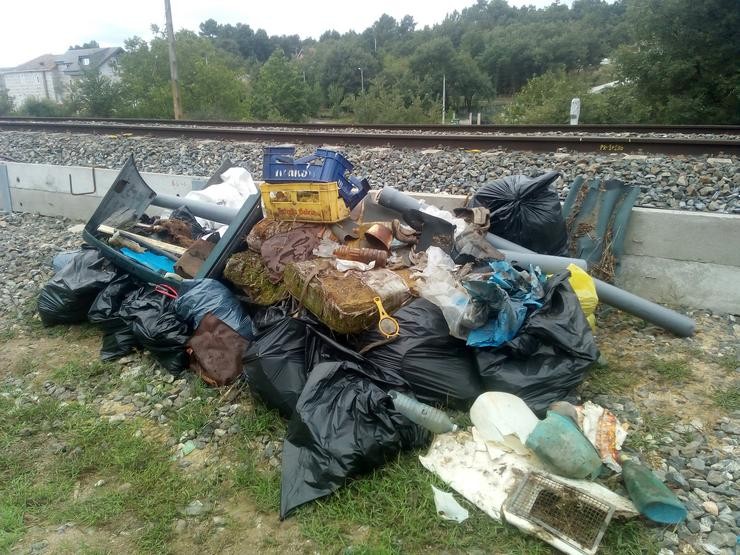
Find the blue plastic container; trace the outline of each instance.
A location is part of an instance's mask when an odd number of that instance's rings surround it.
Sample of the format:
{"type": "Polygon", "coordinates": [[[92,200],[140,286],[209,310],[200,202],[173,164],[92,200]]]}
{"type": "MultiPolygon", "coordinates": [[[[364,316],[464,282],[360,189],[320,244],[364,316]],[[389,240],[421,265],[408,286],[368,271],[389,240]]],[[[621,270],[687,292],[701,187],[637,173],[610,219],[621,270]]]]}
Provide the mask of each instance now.
{"type": "Polygon", "coordinates": [[[571,419],[555,412],[548,410],[546,418],[538,423],[528,437],[525,444],[528,448],[532,450],[550,471],[558,475],[575,479],[595,479],[600,473],[602,464],[599,455],[594,447],[571,419]]]}
{"type": "Polygon", "coordinates": [[[263,180],[268,183],[333,182],[338,182],[339,194],[350,209],[354,208],[366,195],[370,188],[369,182],[365,179],[360,179],[347,175],[355,168],[344,156],[337,152],[329,149],[317,149],[314,154],[298,159],[294,158],[296,148],[292,146],[271,146],[264,149],[263,160],[263,180]]]}

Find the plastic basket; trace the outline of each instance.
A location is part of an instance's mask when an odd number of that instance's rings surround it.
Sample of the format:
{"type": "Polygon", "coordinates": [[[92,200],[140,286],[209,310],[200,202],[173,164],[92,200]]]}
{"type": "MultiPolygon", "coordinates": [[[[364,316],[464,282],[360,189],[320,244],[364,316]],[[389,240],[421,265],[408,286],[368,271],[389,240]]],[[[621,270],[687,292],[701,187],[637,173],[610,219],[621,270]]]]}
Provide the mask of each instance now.
{"type": "Polygon", "coordinates": [[[354,208],[367,193],[370,187],[368,181],[347,175],[355,168],[344,156],[335,151],[327,149],[317,149],[314,154],[298,159],[294,158],[295,146],[272,146],[264,148],[263,161],[263,180],[268,183],[321,182],[325,183],[336,182],[338,186],[338,192],[350,209],[354,208]]]}
{"type": "Polygon", "coordinates": [[[349,209],[339,195],[339,186],[337,182],[328,183],[264,183],[260,185],[261,195],[266,217],[281,221],[336,223],[349,217],[349,209]]]}

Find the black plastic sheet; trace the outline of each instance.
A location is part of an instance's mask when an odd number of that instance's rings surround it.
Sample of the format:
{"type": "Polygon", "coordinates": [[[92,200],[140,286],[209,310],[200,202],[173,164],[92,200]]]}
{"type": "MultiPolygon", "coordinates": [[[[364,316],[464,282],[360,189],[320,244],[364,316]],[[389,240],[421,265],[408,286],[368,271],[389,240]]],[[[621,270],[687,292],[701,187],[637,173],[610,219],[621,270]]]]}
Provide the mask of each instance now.
{"type": "Polygon", "coordinates": [[[126,296],[132,292],[140,286],[129,274],[120,274],[98,294],[90,308],[87,317],[89,322],[101,326],[104,332],[100,354],[101,359],[105,361],[113,360],[129,353],[137,346],[137,342],[129,323],[119,316],[118,312],[126,296]]]}
{"type": "MultiPolygon", "coordinates": [[[[401,333],[396,340],[376,346],[364,353],[365,358],[381,368],[396,371],[407,381],[419,401],[430,404],[441,404],[465,409],[483,391],[472,350],[468,349],[464,342],[449,335],[449,329],[441,310],[434,304],[424,299],[417,299],[395,312],[393,316],[399,323],[401,333]]],[[[359,336],[359,347],[381,342],[383,338],[377,329],[372,328],[359,336]]]]}
{"type": "Polygon", "coordinates": [[[284,518],[301,505],[334,492],[351,477],[371,471],[403,450],[422,447],[429,441],[430,433],[413,423],[396,411],[387,392],[392,389],[400,390],[407,389],[403,379],[392,371],[376,369],[373,365],[345,361],[320,363],[313,368],[299,398],[284,441],[283,454],[280,517],[284,518]]]}
{"type": "Polygon", "coordinates": [[[521,175],[508,176],[485,184],[473,195],[472,206],[484,206],[490,210],[490,232],[538,253],[559,256],[568,256],[568,236],[558,194],[550,185],[560,177],[559,172],[549,172],[537,177],[529,177],[521,175]]]}
{"type": "Polygon", "coordinates": [[[173,308],[174,300],[167,296],[155,290],[149,285],[133,292],[123,301],[118,315],[128,323],[139,345],[150,352],[155,359],[166,369],[173,374],[179,374],[187,367],[188,361],[185,350],[185,346],[190,336],[190,330],[187,324],[178,319],[173,308]]]}
{"type": "Polygon", "coordinates": [[[258,395],[268,407],[277,409],[282,415],[290,418],[307,379],[308,369],[306,362],[306,342],[308,323],[304,320],[286,316],[269,327],[252,342],[244,357],[244,376],[252,391],[258,395]]]}
{"type": "Polygon", "coordinates": [[[566,270],[552,276],[544,286],[545,294],[542,307],[534,311],[525,322],[517,336],[500,347],[493,349],[476,349],[476,355],[480,376],[486,390],[512,393],[523,399],[538,416],[543,416],[551,403],[565,399],[573,389],[583,381],[587,369],[599,359],[599,353],[590,327],[568,280],[570,273],[566,270]]]}
{"type": "Polygon", "coordinates": [[[86,320],[89,309],[99,292],[105,288],[116,276],[116,269],[109,261],[102,257],[97,249],[91,248],[83,248],[80,252],[74,255],[60,271],[56,273],[52,279],[44,285],[38,299],[38,312],[44,325],[67,324],[80,323],[86,320]]]}

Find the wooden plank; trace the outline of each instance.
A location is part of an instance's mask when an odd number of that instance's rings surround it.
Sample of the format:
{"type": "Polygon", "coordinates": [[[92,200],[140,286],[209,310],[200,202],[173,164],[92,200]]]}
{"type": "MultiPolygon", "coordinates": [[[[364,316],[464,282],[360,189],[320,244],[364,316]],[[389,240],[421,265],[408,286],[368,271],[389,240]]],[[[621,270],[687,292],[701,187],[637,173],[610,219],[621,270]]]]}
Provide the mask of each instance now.
{"type": "Polygon", "coordinates": [[[153,247],[180,256],[187,250],[186,248],[161,241],[152,238],[139,235],[104,225],[100,225],[97,230],[107,235],[112,235],[118,231],[121,236],[135,240],[145,247],[153,247]]]}

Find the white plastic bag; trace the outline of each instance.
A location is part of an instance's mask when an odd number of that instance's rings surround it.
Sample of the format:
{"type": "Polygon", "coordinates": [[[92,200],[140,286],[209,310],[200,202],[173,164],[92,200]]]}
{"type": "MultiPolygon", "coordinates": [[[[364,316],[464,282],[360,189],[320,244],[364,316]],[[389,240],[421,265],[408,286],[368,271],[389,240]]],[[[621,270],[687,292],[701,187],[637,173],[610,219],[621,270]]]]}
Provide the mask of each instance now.
{"type": "Polygon", "coordinates": [[[450,329],[450,335],[462,339],[466,339],[470,329],[483,325],[486,321],[487,315],[480,314],[478,308],[473,304],[469,295],[456,279],[453,272],[458,268],[449,256],[438,247],[432,246],[427,249],[427,264],[424,270],[418,274],[419,278],[416,283],[417,291],[421,297],[431,302],[440,308],[450,329]]]}
{"type": "MultiPolygon", "coordinates": [[[[185,199],[192,199],[207,203],[236,209],[240,209],[248,196],[259,193],[250,173],[246,169],[239,167],[232,167],[221,175],[223,182],[209,186],[199,191],[191,191],[185,195],[185,199]]],[[[196,217],[197,222],[202,226],[205,231],[213,231],[225,226],[225,224],[196,217]]]]}

